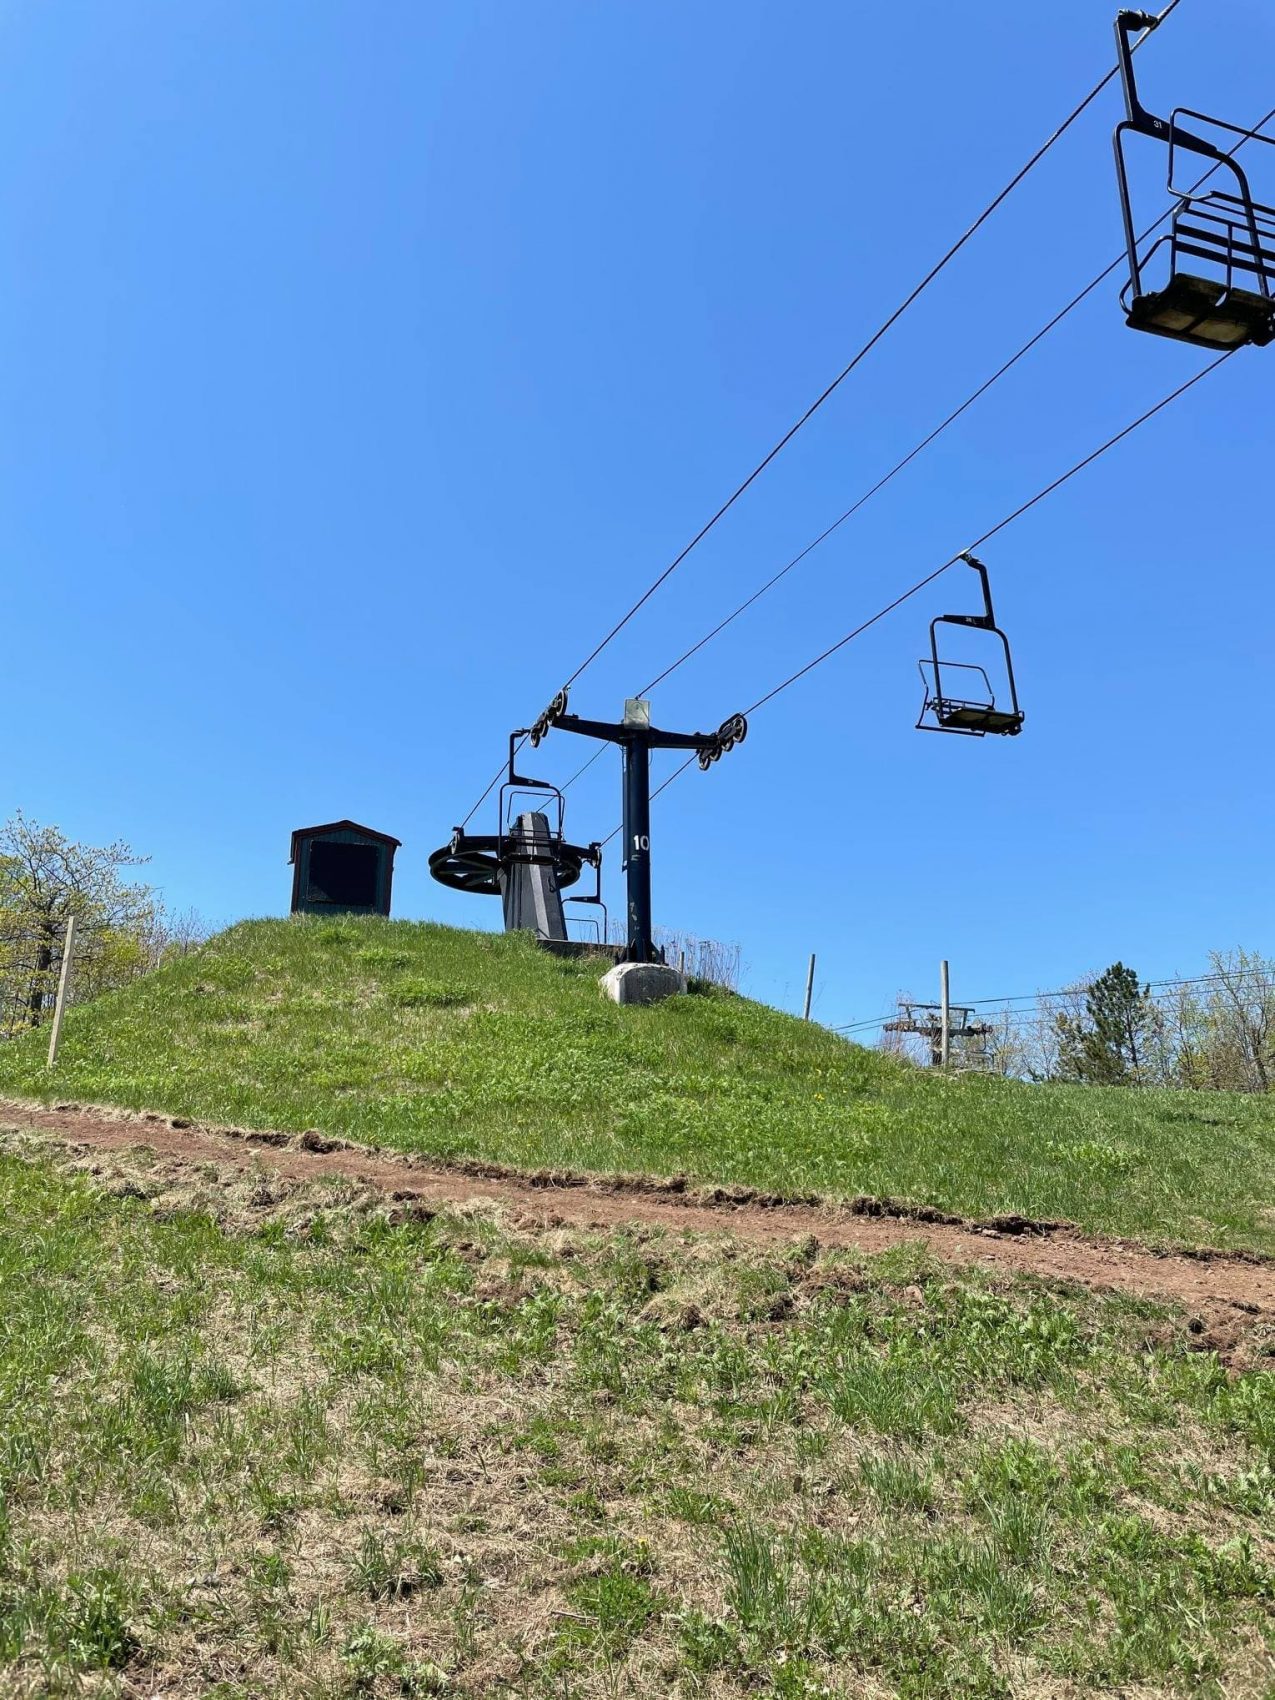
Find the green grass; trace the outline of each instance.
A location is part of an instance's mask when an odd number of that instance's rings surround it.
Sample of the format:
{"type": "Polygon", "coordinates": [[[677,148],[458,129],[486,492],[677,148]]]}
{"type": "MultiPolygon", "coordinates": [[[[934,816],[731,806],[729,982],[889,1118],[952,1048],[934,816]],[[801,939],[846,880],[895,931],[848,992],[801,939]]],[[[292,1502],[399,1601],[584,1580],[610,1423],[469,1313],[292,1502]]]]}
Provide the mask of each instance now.
{"type": "Polygon", "coordinates": [[[263,1210],[251,1202],[253,1179],[207,1180],[227,1226],[182,1205],[164,1164],[130,1156],[89,1179],[4,1155],[0,1171],[0,1690],[18,1696],[304,1697],[313,1700],[445,1694],[552,1700],[679,1695],[1001,1700],[1020,1694],[1235,1697],[1267,1695],[1275,1658],[1275,1373],[1230,1374],[1168,1311],[1129,1300],[954,1274],[915,1251],[871,1261],[799,1247],[756,1254],[687,1239],[517,1234],[473,1213],[393,1226],[344,1183],[312,1183],[263,1210]],[[759,1293],[790,1301],[763,1316],[759,1293]]]}
{"type": "Polygon", "coordinates": [[[320,1130],[413,1151],[539,1167],[666,1173],[785,1192],[894,1195],[980,1217],[1014,1211],[1147,1238],[1275,1250],[1275,1120],[1269,1100],[1231,1095],[1034,1086],[985,1078],[938,1079],[751,1001],[706,992],[645,1010],[617,1009],[598,994],[596,963],[557,961],[523,939],[420,924],[350,921],[241,923],[180,963],[69,1015],[57,1075],[47,1075],[42,1033],[0,1047],[0,1092],[106,1102],[252,1126],[320,1130]]]}

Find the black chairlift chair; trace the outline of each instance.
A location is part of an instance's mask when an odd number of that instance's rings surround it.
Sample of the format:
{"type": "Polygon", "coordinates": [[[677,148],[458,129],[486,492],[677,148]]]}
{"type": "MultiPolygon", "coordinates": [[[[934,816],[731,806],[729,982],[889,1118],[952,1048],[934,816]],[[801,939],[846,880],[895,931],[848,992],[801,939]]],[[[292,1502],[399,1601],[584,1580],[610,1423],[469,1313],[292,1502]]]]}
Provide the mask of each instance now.
{"type": "Polygon", "coordinates": [[[983,564],[969,553],[961,557],[980,577],[984,606],[983,614],[944,614],[930,621],[930,657],[917,663],[926,689],[916,728],[979,737],[987,735],[1017,736],[1025,718],[1019,706],[1008,639],[995,622],[987,570],[983,564]],[[998,707],[989,676],[981,665],[940,659],[937,629],[942,623],[988,631],[1001,640],[1004,653],[1004,669],[1009,691],[1010,707],[998,707]],[[976,696],[953,696],[944,689],[944,674],[955,670],[975,675],[982,681],[982,692],[976,696]]]}
{"type": "MultiPolygon", "coordinates": [[[[1251,132],[1185,108],[1176,108],[1168,120],[1155,117],[1141,105],[1135,86],[1131,35],[1156,27],[1158,20],[1148,13],[1125,10],[1117,16],[1116,37],[1127,115],[1113,135],[1130,276],[1121,296],[1128,326],[1214,350],[1227,350],[1250,344],[1263,346],[1275,339],[1275,309],[1271,285],[1275,272],[1275,209],[1254,200],[1247,176],[1235,158],[1182,124],[1184,118],[1245,139],[1251,132]],[[1123,145],[1128,131],[1152,137],[1168,146],[1168,188],[1177,199],[1168,230],[1139,255],[1123,145]],[[1174,171],[1179,149],[1214,162],[1204,181],[1220,170],[1229,174],[1230,186],[1199,193],[1175,185],[1174,171]]],[[[1273,146],[1272,138],[1255,136],[1254,140],[1273,146]]]]}
{"type": "Polygon", "coordinates": [[[590,859],[595,872],[595,888],[591,893],[565,895],[564,903],[575,903],[595,906],[601,914],[593,916],[573,916],[568,918],[584,926],[592,926],[595,931],[595,943],[602,948],[609,944],[610,933],[609,912],[602,896],[602,865],[601,844],[594,844],[589,847],[590,852],[597,852],[590,859]]]}

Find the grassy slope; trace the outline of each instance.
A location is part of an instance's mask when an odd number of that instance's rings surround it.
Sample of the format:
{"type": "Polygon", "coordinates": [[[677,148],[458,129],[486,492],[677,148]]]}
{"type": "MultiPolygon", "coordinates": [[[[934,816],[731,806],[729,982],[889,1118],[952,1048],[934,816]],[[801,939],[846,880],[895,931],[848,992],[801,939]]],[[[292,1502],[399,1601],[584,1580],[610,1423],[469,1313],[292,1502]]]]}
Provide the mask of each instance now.
{"type": "Polygon", "coordinates": [[[177,1700],[378,1700],[443,1693],[523,1700],[694,1699],[1009,1700],[1010,1695],[1247,1697],[1269,1692],[1275,1588],[1275,1375],[1229,1375],[1181,1324],[1146,1303],[956,1275],[915,1253],[864,1261],[804,1245],[754,1255],[721,1243],[520,1233],[475,1216],[394,1223],[342,1182],[287,1189],[205,1174],[183,1195],[164,1163],[86,1178],[3,1155],[0,1174],[0,1689],[17,1697],[163,1693],[177,1700]]]}
{"type": "Polygon", "coordinates": [[[249,1125],[320,1129],[402,1148],[533,1166],[670,1173],[779,1190],[899,1195],[976,1215],[1015,1211],[1158,1239],[1275,1249],[1275,1143],[1269,1102],[1239,1096],[1038,1087],[976,1078],[940,1081],[755,1003],[719,995],[676,999],[650,1010],[619,1010],[598,995],[596,964],[559,962],[521,939],[407,923],[356,921],[240,923],[189,959],[69,1017],[56,1078],[44,1071],[42,1034],[0,1047],[0,1091],[108,1102],[249,1125]]]}

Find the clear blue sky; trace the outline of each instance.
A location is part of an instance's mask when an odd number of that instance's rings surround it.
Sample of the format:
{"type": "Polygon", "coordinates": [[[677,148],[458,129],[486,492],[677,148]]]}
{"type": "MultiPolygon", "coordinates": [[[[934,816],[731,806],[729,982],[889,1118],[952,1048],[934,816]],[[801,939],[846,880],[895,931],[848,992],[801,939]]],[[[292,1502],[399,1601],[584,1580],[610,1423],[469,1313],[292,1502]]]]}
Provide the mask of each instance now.
{"type": "MultiPolygon", "coordinates": [[[[475,0],[129,0],[117,5],[9,0],[2,34],[0,410],[7,722],[1,801],[88,840],[130,839],[171,902],[221,920],[287,910],[289,830],[345,814],[401,837],[396,913],[496,927],[499,907],[437,888],[426,860],[491,776],[509,726],[523,723],[1111,61],[1112,0],[1024,10],[1019,0],[872,5],[475,0]]],[[[965,997],[1053,987],[1119,956],[1151,977],[1197,970],[1210,947],[1271,946],[1271,351],[1250,350],[986,550],[1029,721],[1019,740],[929,738],[913,731],[925,624],[967,591],[951,574],[756,718],[748,744],[705,776],[693,770],[655,804],[656,919],[743,945],[749,991],[791,1007],[811,948],[820,952],[818,1015],[843,1022],[932,987],[944,954],[965,997]]],[[[1114,85],[581,683],[573,706],[602,717],[827,523],[1117,252],[1120,238],[1109,143],[1119,97],[1114,85]]],[[[713,726],[936,564],[1204,362],[1197,350],[1126,331],[1108,285],[937,447],[655,697],[660,724],[713,726]]],[[[1139,59],[1149,105],[1188,104],[1251,123],[1275,100],[1275,21],[1265,0],[1185,0],[1139,59]]],[[[570,795],[572,836],[602,836],[618,821],[619,776],[609,756],[570,795]]],[[[561,734],[536,759],[551,777],[573,771],[581,746],[561,734]]]]}

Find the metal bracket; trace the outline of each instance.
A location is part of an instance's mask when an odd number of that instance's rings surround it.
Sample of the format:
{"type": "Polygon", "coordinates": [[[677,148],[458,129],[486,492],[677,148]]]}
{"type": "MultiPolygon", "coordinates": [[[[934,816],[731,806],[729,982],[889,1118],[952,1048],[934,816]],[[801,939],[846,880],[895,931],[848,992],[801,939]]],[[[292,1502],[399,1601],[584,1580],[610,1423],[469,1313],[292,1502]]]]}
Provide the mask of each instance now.
{"type": "Polygon", "coordinates": [[[985,611],[981,615],[959,614],[946,614],[941,617],[944,622],[988,630],[996,630],[988,573],[985,565],[967,550],[957,558],[973,569],[980,577],[985,611]]]}
{"type": "Polygon", "coordinates": [[[510,732],[509,740],[508,777],[502,790],[521,786],[550,790],[557,789],[549,783],[518,773],[515,768],[515,760],[517,753],[517,740],[530,736],[530,728],[520,728],[510,732]]]}
{"type": "Polygon", "coordinates": [[[1138,95],[1133,62],[1134,45],[1130,40],[1131,33],[1142,33],[1158,26],[1160,19],[1142,12],[1122,11],[1117,16],[1115,28],[1119,66],[1127,116],[1126,121],[1117,131],[1130,128],[1166,142],[1172,134],[1176,144],[1215,160],[1225,160],[1227,155],[1215,145],[1177,126],[1172,121],[1155,116],[1144,107],[1138,95]]]}

